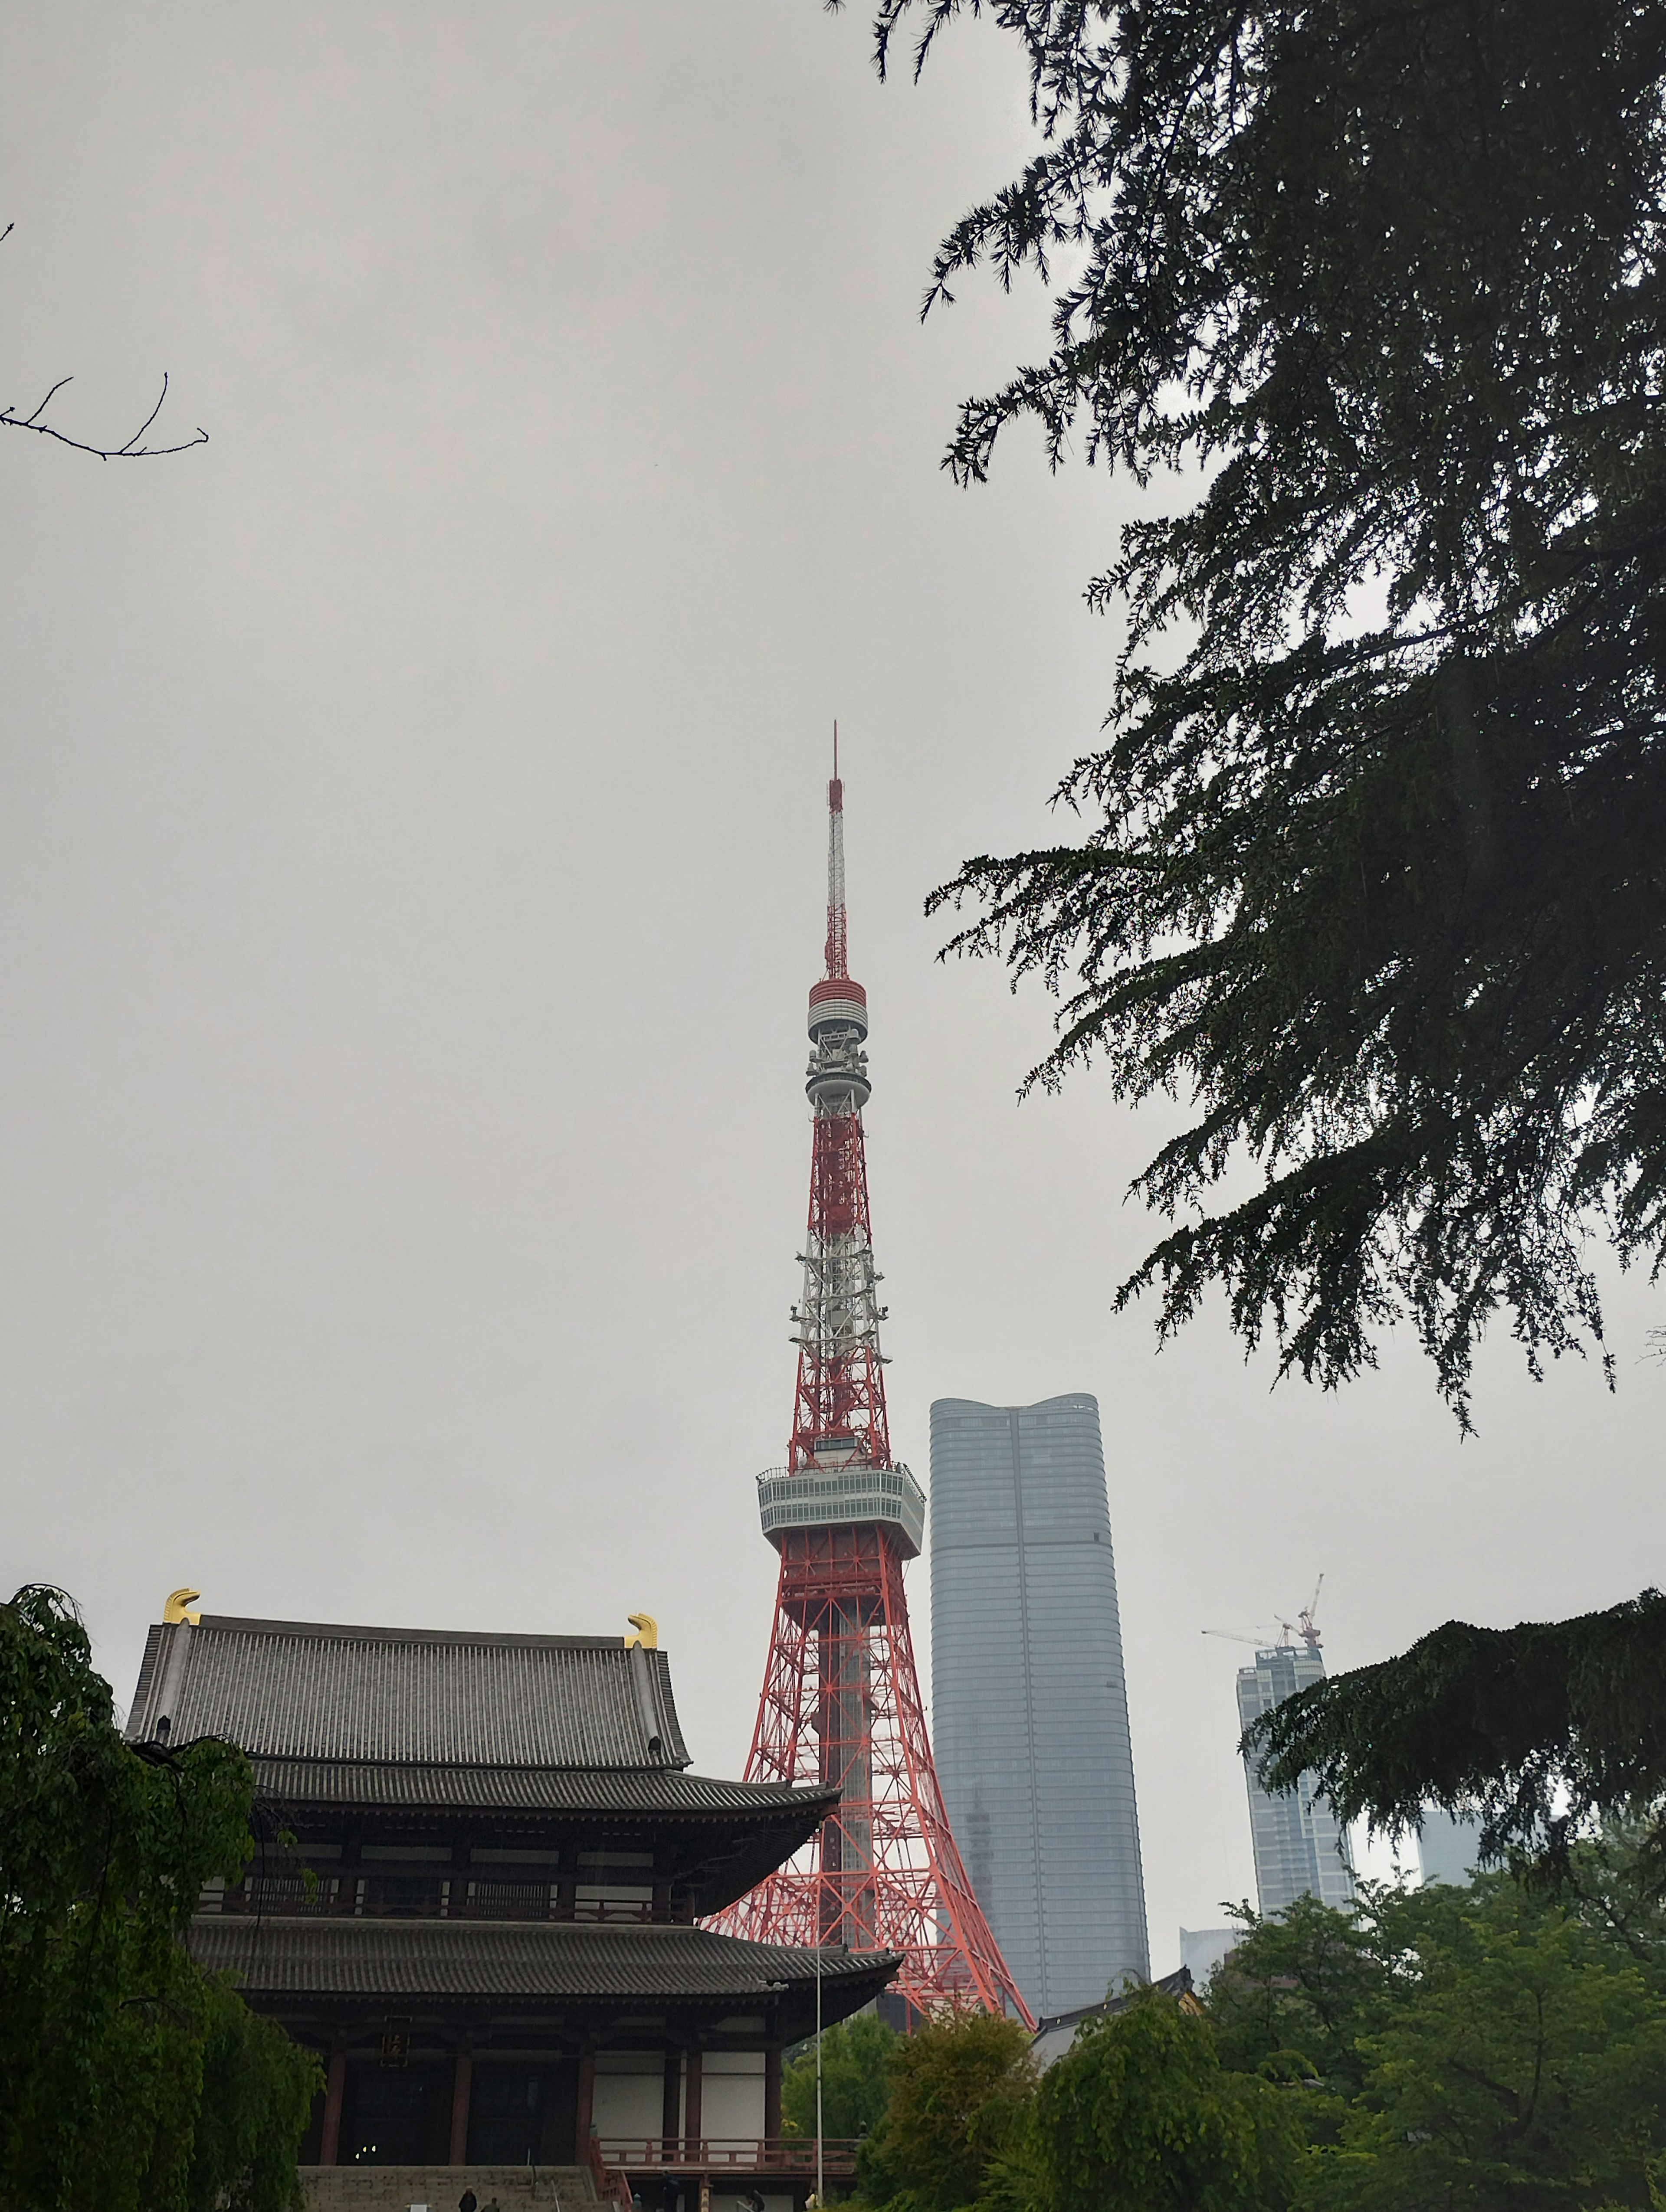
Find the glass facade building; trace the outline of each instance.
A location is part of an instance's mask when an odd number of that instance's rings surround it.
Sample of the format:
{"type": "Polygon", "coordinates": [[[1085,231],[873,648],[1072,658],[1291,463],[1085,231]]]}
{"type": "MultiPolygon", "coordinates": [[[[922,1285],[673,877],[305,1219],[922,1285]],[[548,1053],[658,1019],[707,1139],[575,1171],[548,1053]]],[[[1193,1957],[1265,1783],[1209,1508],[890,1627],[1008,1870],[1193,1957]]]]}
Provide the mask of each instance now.
{"type": "MultiPolygon", "coordinates": [[[[1264,1789],[1250,1759],[1244,1759],[1259,1909],[1263,1917],[1281,1911],[1302,1894],[1311,1893],[1328,1905],[1344,1909],[1354,1901],[1354,1881],[1345,1835],[1329,1806],[1304,1774],[1297,1790],[1274,1796],[1264,1789]]],[[[1237,1700],[1241,1729],[1325,1674],[1322,1651],[1316,1644],[1258,1649],[1255,1663],[1237,1672],[1237,1700]]]]}
{"type": "Polygon", "coordinates": [[[1456,1817],[1437,1805],[1426,1808],[1420,1825],[1418,1840],[1421,1878],[1425,1886],[1438,1881],[1464,1887],[1472,1880],[1480,1857],[1480,1822],[1467,1817],[1456,1817]]]}
{"type": "Polygon", "coordinates": [[[1244,1931],[1241,1926],[1233,1926],[1192,1931],[1182,1926],[1179,1931],[1182,1965],[1191,1973],[1195,1991],[1203,1995],[1217,1966],[1243,1942],[1244,1931]]]}
{"type": "Polygon", "coordinates": [[[1040,2018],[1101,2002],[1126,1973],[1149,1974],[1149,1953],[1116,1578],[1097,1400],[1072,1394],[1021,1408],[946,1399],[931,1407],[931,1549],[934,1750],[952,1826],[980,1903],[1031,2009],[1040,2018]]]}

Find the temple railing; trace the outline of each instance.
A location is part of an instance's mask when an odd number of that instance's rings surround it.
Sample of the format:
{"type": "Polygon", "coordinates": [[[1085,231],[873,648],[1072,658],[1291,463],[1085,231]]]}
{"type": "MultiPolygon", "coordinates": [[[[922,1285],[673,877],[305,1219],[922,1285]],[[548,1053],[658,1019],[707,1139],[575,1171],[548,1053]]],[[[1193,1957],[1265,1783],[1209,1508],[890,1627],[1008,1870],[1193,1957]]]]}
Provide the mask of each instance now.
{"type": "Polygon", "coordinates": [[[610,2167],[605,2160],[601,2144],[593,2129],[587,2145],[587,2157],[596,2197],[600,2203],[615,2206],[617,2212],[635,2212],[634,2195],[628,2177],[616,2167],[610,2167]]]}
{"type": "MultiPolygon", "coordinates": [[[[817,2142],[813,2136],[760,2138],[604,2137],[598,2143],[601,2158],[607,2168],[622,2172],[660,2172],[763,2173],[813,2177],[817,2170],[817,2142]]],[[[826,2174],[844,2178],[854,2174],[858,2140],[823,2138],[822,2168],[826,2174]]]]}

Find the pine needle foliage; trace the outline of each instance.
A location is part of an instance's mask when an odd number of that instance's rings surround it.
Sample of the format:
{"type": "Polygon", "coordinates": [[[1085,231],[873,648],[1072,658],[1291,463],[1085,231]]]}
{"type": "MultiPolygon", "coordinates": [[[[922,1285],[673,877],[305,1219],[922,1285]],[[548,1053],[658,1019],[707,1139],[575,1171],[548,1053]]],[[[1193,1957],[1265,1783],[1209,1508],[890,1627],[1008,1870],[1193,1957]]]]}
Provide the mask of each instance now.
{"type": "Polygon", "coordinates": [[[963,483],[982,480],[1009,424],[1037,422],[1054,465],[1073,451],[1183,495],[1174,511],[1133,523],[1090,599],[1125,611],[1128,634],[1102,748],[1075,762],[1057,795],[1085,825],[1074,842],[970,862],[933,900],[975,909],[950,950],[995,955],[1061,995],[1058,1042],[1031,1082],[1097,1060],[1122,1097],[1175,1093],[1195,1112],[1134,1185],[1172,1224],[1119,1295],[1158,1289],[1164,1334],[1219,1285],[1248,1346],[1271,1334],[1284,1371],[1333,1386],[1371,1363],[1383,1328],[1411,1319],[1461,1419],[1476,1339],[1505,1315],[1530,1363],[1602,1341],[1586,1241],[1595,1228],[1657,1267],[1666,1250],[1666,366],[1660,212],[1666,203],[1666,12],[1627,0],[880,0],[876,33],[882,70],[915,33],[915,70],[955,17],[987,13],[1025,48],[1040,142],[1020,176],[961,219],[937,253],[927,309],[981,268],[1006,287],[1029,270],[1053,290],[1052,350],[961,410],[945,463],[963,483]]]}
{"type": "Polygon", "coordinates": [[[1666,1596],[1652,1589],[1617,1607],[1557,1623],[1525,1623],[1501,1631],[1452,1620],[1422,1638],[1401,1656],[1309,1686],[1251,1724],[1242,1741],[1247,1755],[1259,1756],[1268,1788],[1291,1789],[1309,1774],[1346,1822],[1365,1816],[1380,1831],[1414,1827],[1426,1803],[1481,1814],[1482,1856],[1527,1861],[1552,1879],[1567,1878],[1571,1845],[1605,1820],[1639,1821],[1638,1861],[1656,1893],[1666,1892],[1666,1596]]]}

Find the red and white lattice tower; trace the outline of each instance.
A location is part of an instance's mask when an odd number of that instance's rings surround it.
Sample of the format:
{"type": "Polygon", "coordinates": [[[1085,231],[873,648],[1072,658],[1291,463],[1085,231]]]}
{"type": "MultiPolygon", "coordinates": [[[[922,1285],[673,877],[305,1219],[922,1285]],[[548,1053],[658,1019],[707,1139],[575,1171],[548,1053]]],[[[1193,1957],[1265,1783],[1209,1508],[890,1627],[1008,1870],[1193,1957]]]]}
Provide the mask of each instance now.
{"type": "Polygon", "coordinates": [[[911,1474],[891,1459],[879,1329],[882,1318],[871,1236],[861,1112],[870,1097],[866,993],[848,974],[841,785],[836,757],[830,805],[827,973],[810,991],[808,1095],[815,1118],[802,1304],[793,1311],[800,1353],[788,1466],[757,1478],[763,1530],[781,1555],[775,1626],[746,1778],[840,1785],[841,1803],[801,1852],[716,1922],[727,1932],[770,1942],[894,1949],[906,1955],[896,1990],[917,2013],[951,2002],[1031,2017],[974,1894],[951,1831],[933,1760],[913,1655],[903,1569],[921,1547],[926,1501],[911,1474]]]}

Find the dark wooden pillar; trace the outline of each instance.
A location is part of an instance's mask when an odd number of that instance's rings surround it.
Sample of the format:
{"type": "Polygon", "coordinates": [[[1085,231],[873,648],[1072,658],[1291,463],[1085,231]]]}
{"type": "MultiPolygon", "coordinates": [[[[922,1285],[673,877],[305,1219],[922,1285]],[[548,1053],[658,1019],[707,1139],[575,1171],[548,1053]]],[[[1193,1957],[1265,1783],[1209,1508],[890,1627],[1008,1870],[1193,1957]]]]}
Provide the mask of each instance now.
{"type": "Polygon", "coordinates": [[[767,2049],[765,2056],[763,2132],[766,2138],[773,2140],[781,2136],[782,2051],[779,2045],[772,2045],[767,2049]]]}
{"type": "Polygon", "coordinates": [[[580,2051],[578,2066],[575,2130],[575,2162],[582,2166],[588,2163],[593,2122],[594,2084],[594,2056],[593,2048],[587,2044],[580,2051]]]}
{"type": "Polygon", "coordinates": [[[681,2128],[681,2087],[682,2052],[679,2046],[669,2046],[664,2053],[662,2100],[662,2150],[666,2158],[674,2158],[681,2128]]]}
{"type": "Polygon", "coordinates": [[[698,2047],[691,2046],[687,2052],[683,2132],[689,2148],[687,2155],[696,2159],[699,2155],[697,2148],[702,2135],[702,2054],[698,2047]]]}
{"type": "Polygon", "coordinates": [[[471,2086],[472,2057],[468,2048],[461,2048],[455,2057],[449,2144],[449,2164],[459,2166],[467,2163],[467,2144],[471,2086]]]}
{"type": "Polygon", "coordinates": [[[344,2050],[337,2049],[331,2051],[329,2060],[319,2154],[319,2166],[334,2167],[337,2163],[344,2091],[346,2057],[344,2050]]]}
{"type": "Polygon", "coordinates": [[[570,1923],[575,1917],[575,1897],[577,1874],[577,1844],[570,1840],[562,1844],[558,1864],[556,1918],[570,1923]]]}
{"type": "Polygon", "coordinates": [[[362,1878],[361,1856],[362,1838],[356,1832],[349,1831],[344,1838],[341,1862],[341,1886],[337,1901],[337,1910],[347,1915],[355,1916],[362,1912],[358,1896],[360,1881],[362,1878]]]}

